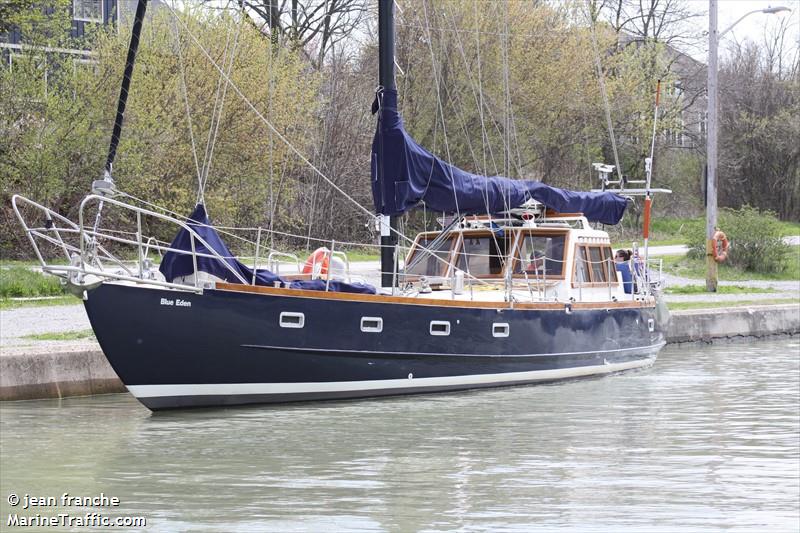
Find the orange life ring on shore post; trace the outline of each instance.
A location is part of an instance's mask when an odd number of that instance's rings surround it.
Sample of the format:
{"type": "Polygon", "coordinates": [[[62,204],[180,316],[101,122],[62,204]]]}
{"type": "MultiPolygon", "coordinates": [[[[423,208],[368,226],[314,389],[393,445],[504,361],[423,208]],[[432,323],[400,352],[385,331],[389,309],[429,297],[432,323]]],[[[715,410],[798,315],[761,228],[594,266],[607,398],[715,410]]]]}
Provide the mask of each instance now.
{"type": "Polygon", "coordinates": [[[714,260],[718,263],[724,262],[727,258],[729,246],[729,242],[724,232],[718,229],[717,229],[712,238],[714,247],[714,260]]]}
{"type": "Polygon", "coordinates": [[[328,273],[330,260],[330,251],[325,247],[321,247],[311,253],[304,264],[302,271],[303,274],[312,274],[312,277],[316,275],[325,275],[328,273]]]}

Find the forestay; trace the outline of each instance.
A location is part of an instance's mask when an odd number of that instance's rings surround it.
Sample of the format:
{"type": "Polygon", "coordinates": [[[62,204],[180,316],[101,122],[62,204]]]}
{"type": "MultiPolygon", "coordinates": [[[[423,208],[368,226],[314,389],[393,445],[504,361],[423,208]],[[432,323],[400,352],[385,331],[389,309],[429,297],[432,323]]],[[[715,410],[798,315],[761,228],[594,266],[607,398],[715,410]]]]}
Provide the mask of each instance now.
{"type": "Polygon", "coordinates": [[[500,176],[488,177],[467,172],[438,158],[416,143],[405,130],[397,105],[398,95],[396,90],[385,89],[378,92],[374,109],[379,113],[378,124],[372,147],[371,166],[373,199],[377,213],[393,216],[400,215],[422,202],[430,209],[447,213],[474,214],[494,214],[518,207],[533,199],[556,211],[564,213],[583,213],[590,221],[616,225],[623,216],[627,203],[626,198],[611,192],[579,192],[560,189],[532,180],[515,180],[500,176]]]}

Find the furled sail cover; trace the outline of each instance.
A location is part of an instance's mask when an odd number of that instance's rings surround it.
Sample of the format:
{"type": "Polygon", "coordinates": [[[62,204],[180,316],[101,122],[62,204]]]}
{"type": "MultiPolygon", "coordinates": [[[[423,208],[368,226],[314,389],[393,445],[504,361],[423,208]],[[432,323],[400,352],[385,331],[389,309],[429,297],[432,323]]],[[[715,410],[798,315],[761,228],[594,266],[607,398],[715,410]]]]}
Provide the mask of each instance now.
{"type": "MultiPolygon", "coordinates": [[[[197,270],[210,274],[231,283],[242,283],[233,270],[249,283],[253,279],[254,271],[236,259],[227,247],[216,230],[212,227],[203,204],[198,204],[186,222],[208,246],[195,239],[194,248],[197,255],[197,270]],[[214,252],[224,259],[224,263],[214,256],[214,252]]],[[[377,293],[374,287],[365,283],[347,283],[333,279],[327,283],[323,280],[302,280],[286,281],[269,270],[258,268],[255,272],[255,285],[274,287],[277,281],[279,286],[296,289],[373,294],[377,293]]],[[[169,251],[163,257],[159,270],[165,277],[166,281],[171,282],[176,278],[192,275],[194,271],[194,264],[191,253],[180,253],[169,251]]],[[[187,252],[192,252],[191,233],[182,228],[169,247],[187,252]]]]}
{"type": "Polygon", "coordinates": [[[531,198],[558,212],[567,213],[582,212],[590,221],[616,225],[622,217],[628,202],[622,196],[609,192],[597,193],[569,191],[549,186],[537,181],[527,180],[513,180],[502,176],[487,177],[466,172],[434,156],[415,142],[405,130],[397,106],[397,90],[383,90],[377,95],[378,125],[372,147],[372,185],[375,208],[378,213],[386,215],[400,215],[423,201],[429,209],[449,213],[474,214],[497,213],[521,206],[531,198]]]}

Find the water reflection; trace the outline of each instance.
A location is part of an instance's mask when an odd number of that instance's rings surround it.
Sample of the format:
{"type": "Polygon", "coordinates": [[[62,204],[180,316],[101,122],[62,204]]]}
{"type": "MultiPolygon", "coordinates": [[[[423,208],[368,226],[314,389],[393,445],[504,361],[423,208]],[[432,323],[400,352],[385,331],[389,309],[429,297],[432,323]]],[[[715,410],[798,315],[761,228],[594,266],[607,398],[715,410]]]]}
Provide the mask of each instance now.
{"type": "Polygon", "coordinates": [[[5,500],[8,493],[95,495],[102,491],[123,501],[116,514],[147,516],[147,531],[428,531],[448,529],[480,530],[679,531],[797,531],[800,483],[800,342],[793,339],[749,344],[668,347],[651,370],[605,378],[542,386],[369,401],[174,412],[152,415],[128,395],[49,401],[5,403],[0,408],[2,522],[11,510],[5,500]]]}

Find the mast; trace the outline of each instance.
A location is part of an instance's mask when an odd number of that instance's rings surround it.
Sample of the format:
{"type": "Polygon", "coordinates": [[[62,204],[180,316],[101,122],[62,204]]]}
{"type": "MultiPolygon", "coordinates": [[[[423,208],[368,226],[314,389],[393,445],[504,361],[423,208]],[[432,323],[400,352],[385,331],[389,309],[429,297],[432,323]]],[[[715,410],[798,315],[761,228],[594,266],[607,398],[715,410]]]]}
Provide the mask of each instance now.
{"type": "MultiPolygon", "coordinates": [[[[385,90],[395,90],[395,65],[394,61],[395,51],[394,0],[379,0],[378,12],[379,20],[379,85],[385,90]]],[[[380,215],[381,249],[381,287],[393,287],[396,283],[397,260],[396,253],[398,217],[385,215],[380,215]]],[[[380,173],[383,167],[379,166],[380,173]]]]}
{"type": "Polygon", "coordinates": [[[148,0],[138,0],[126,62],[119,96],[116,116],[105,167],[105,173],[104,180],[113,182],[111,174],[118,144],[120,139],[127,99],[137,53],[143,21],[145,17],[148,0]]]}

